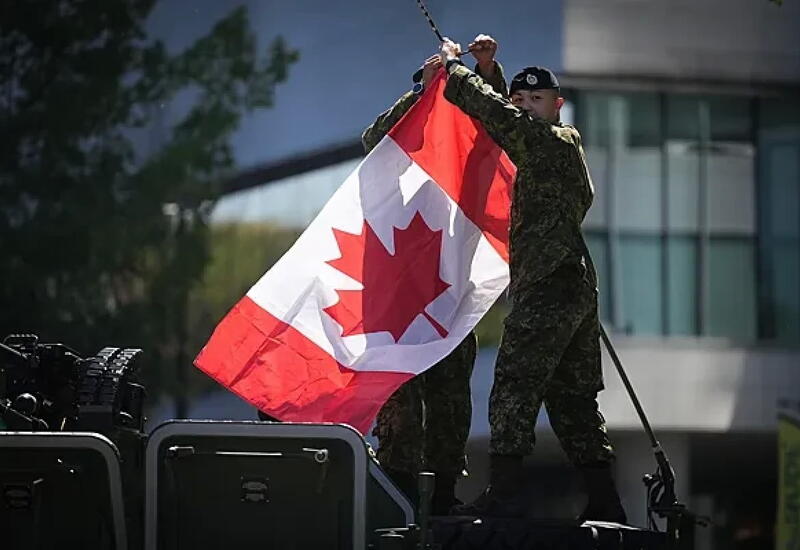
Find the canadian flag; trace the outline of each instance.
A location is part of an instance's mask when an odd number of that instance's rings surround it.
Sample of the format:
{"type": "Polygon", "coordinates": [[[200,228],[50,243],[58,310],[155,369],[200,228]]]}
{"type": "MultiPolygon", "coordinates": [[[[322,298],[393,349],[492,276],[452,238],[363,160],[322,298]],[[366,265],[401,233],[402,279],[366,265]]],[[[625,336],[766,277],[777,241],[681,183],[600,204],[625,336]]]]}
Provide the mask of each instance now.
{"type": "Polygon", "coordinates": [[[508,231],[512,185],[516,168],[480,125],[443,97],[444,77],[440,74],[414,106],[345,181],[289,251],[245,295],[222,320],[194,362],[197,367],[258,408],[283,421],[348,423],[365,434],[384,401],[403,383],[443,359],[470,332],[508,284],[508,231]]]}

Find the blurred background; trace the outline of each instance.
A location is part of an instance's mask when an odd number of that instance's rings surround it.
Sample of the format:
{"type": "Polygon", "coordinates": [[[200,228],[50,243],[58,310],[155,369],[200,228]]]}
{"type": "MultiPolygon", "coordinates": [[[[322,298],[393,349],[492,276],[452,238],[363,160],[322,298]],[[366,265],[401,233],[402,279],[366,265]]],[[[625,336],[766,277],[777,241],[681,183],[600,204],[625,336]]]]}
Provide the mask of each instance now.
{"type": "MultiPolygon", "coordinates": [[[[31,331],[47,342],[61,341],[87,356],[108,345],[142,347],[148,354],[143,372],[149,395],[151,428],[167,418],[255,419],[255,411],[190,365],[221,317],[292,243],[363,156],[360,131],[411,86],[411,74],[438,45],[414,1],[147,0],[9,1],[0,7],[0,111],[3,141],[0,156],[0,335],[31,331]]],[[[696,534],[698,548],[770,548],[774,533],[778,471],[777,414],[800,412],[800,5],[762,0],[574,0],[485,2],[429,0],[428,7],[444,34],[465,45],[480,31],[496,37],[507,78],[526,65],[547,65],[559,75],[567,103],[561,115],[582,132],[597,197],[584,226],[601,279],[601,315],[675,470],[680,498],[714,523],[696,534]]],[[[645,525],[645,495],[640,476],[655,469],[648,442],[612,364],[606,356],[602,405],[618,453],[617,476],[631,522],[645,525]]],[[[470,475],[458,488],[464,499],[474,495],[486,480],[487,402],[505,305],[501,299],[478,327],[481,350],[473,379],[474,416],[470,442],[470,475]]],[[[563,517],[581,511],[579,487],[542,412],[539,419],[540,443],[530,465],[541,517],[563,517]]]]}

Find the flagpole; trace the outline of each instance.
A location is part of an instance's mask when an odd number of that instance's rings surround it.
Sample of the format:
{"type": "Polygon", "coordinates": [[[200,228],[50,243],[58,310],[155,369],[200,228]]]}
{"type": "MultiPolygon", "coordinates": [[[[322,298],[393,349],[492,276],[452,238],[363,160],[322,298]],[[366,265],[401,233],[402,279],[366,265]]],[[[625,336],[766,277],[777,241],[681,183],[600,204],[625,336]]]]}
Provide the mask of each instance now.
{"type": "Polygon", "coordinates": [[[650,441],[657,465],[657,473],[644,475],[643,480],[647,488],[648,496],[648,520],[650,529],[656,529],[653,512],[667,519],[667,533],[670,541],[675,544],[687,535],[684,531],[691,532],[696,523],[706,523],[698,518],[679,501],[675,492],[675,475],[666,453],[657,439],[640,402],[616,352],[602,324],[599,323],[601,337],[639,417],[641,423],[650,441]]]}
{"type": "MultiPolygon", "coordinates": [[[[424,4],[421,0],[416,0],[417,4],[440,43],[443,43],[445,40],[424,4]]],[[[413,82],[417,83],[422,80],[423,69],[421,66],[414,74],[412,78],[413,82]]],[[[469,48],[468,50],[458,53],[458,57],[472,51],[469,48]]]]}
{"type": "MultiPolygon", "coordinates": [[[[421,0],[416,0],[417,4],[440,43],[446,42],[445,40],[424,4],[421,0]]],[[[460,56],[471,52],[472,50],[468,48],[467,50],[463,51],[458,54],[460,56]]]]}

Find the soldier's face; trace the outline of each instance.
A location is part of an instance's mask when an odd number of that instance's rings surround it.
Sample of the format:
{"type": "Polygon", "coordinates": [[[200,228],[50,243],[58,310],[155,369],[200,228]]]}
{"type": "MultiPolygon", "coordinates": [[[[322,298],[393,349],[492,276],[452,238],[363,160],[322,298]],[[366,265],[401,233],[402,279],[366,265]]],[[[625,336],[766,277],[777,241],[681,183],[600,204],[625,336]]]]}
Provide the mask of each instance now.
{"type": "Polygon", "coordinates": [[[511,97],[511,103],[515,106],[533,116],[537,116],[553,122],[559,121],[559,111],[564,102],[564,98],[560,97],[556,90],[518,90],[513,93],[511,97]]]}

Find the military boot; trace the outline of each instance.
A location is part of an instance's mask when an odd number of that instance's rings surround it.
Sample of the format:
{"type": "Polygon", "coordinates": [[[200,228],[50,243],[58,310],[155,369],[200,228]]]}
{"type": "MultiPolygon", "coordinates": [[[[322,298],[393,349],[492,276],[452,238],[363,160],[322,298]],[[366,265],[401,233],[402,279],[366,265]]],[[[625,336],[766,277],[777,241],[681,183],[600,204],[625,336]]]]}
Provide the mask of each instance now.
{"type": "Polygon", "coordinates": [[[527,509],[524,496],[522,456],[514,455],[490,455],[490,481],[488,486],[476,500],[470,503],[454,506],[451,510],[452,515],[487,517],[523,517],[527,509]]]}
{"type": "Polygon", "coordinates": [[[603,463],[599,462],[578,467],[584,479],[585,486],[588,496],[588,502],[584,512],[579,516],[579,521],[604,521],[624,524],[627,520],[626,514],[622,506],[611,472],[611,467],[609,463],[603,463]]]}

